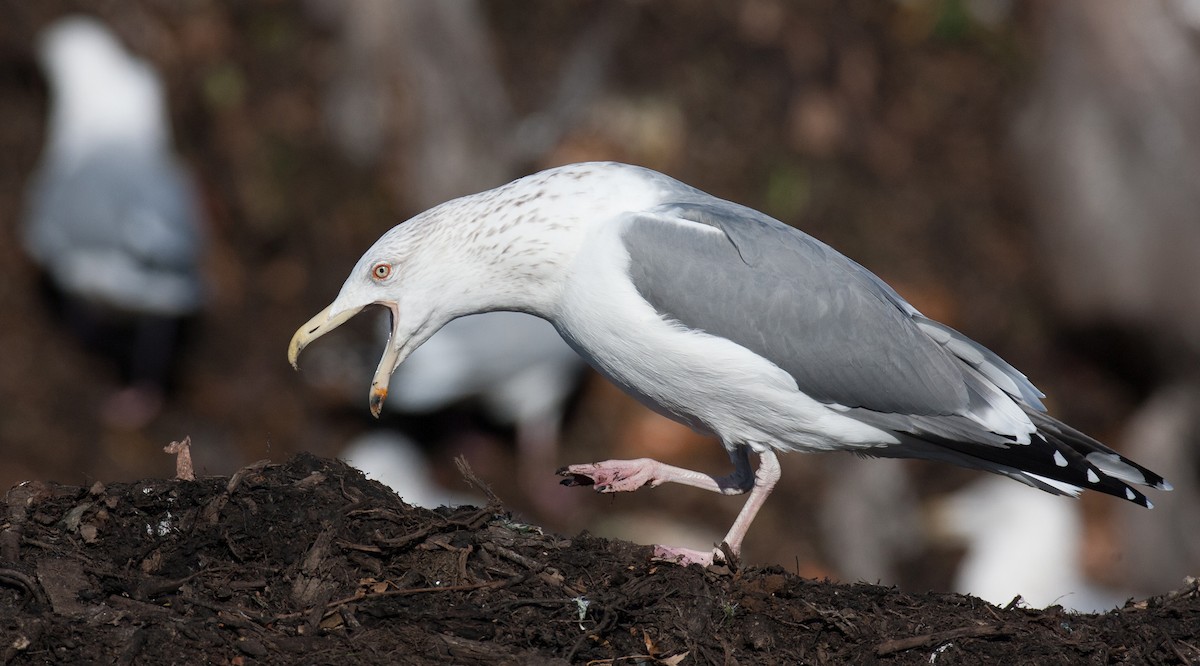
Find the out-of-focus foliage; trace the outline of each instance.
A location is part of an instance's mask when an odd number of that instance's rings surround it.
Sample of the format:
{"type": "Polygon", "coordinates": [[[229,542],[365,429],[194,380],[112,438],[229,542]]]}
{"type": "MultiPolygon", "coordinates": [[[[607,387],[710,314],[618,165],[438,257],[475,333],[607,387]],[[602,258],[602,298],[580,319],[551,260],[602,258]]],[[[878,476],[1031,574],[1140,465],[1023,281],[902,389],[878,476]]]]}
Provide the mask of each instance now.
{"type": "MultiPolygon", "coordinates": [[[[1031,376],[1057,415],[1110,443],[1145,391],[1112,371],[1105,358],[1078,352],[1047,292],[1024,187],[1008,148],[1013,120],[1037,64],[1035,43],[1046,3],[974,0],[722,1],[460,3],[436,17],[427,5],[374,0],[267,3],[134,1],[93,3],[0,1],[0,210],[8,211],[0,231],[0,451],[0,486],[29,478],[112,479],[164,474],[171,468],[160,446],[190,433],[200,472],[228,473],[248,461],[304,450],[329,456],[370,427],[361,349],[377,353],[368,321],[338,333],[344,354],[297,376],[283,356],[291,331],[328,302],[361,252],[386,229],[429,205],[429,192],[486,186],[553,164],[598,158],[641,163],[804,228],[879,273],[919,308],[990,346],[1031,376]],[[115,385],[114,370],[80,350],[40,307],[31,263],[16,250],[16,215],[41,145],[47,94],[33,58],[33,34],[56,16],[84,9],[108,21],[134,52],[156,64],[166,82],[177,147],[198,176],[211,222],[206,272],[212,298],[199,322],[175,392],[158,419],[138,432],[103,427],[95,409],[115,385]],[[468,156],[434,170],[435,157],[468,156]]],[[[783,458],[785,477],[746,541],[748,559],[797,566],[805,573],[887,577],[914,588],[950,585],[947,550],[924,547],[891,557],[877,574],[839,571],[837,551],[818,506],[830,486],[856,483],[842,468],[881,464],[913,478],[913,502],[960,484],[971,475],[939,466],[792,456],[783,458]]],[[[594,377],[587,382],[567,419],[560,463],[650,455],[716,471],[728,464],[718,446],[649,414],[594,377]]],[[[657,490],[601,502],[585,495],[550,523],[574,530],[615,514],[623,526],[646,524],[663,541],[661,515],[684,517],[701,537],[729,523],[740,503],[690,492],[657,490]]],[[[464,446],[474,465],[513,506],[534,512],[536,488],[512,486],[510,450],[464,446]]],[[[891,504],[910,521],[919,506],[891,504]]]]}

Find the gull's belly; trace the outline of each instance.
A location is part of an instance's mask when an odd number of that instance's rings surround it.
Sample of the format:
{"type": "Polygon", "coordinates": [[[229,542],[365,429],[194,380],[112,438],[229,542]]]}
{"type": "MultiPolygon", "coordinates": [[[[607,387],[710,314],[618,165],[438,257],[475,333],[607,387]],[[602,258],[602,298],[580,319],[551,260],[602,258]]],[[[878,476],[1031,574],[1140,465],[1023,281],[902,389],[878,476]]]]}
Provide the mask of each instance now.
{"type": "Polygon", "coordinates": [[[576,327],[567,321],[559,324],[565,339],[601,373],[649,408],[702,432],[717,435],[727,447],[747,444],[758,450],[765,448],[812,451],[863,448],[895,443],[892,435],[847,417],[799,391],[789,375],[769,361],[732,342],[697,332],[684,330],[663,321],[623,334],[596,326],[576,327]]]}

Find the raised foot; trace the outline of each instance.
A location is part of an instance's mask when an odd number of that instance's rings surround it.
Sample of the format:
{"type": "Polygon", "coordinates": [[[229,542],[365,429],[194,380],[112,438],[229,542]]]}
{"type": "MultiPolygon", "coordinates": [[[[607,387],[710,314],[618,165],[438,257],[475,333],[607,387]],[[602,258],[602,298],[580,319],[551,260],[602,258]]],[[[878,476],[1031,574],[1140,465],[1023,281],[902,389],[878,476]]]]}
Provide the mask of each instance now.
{"type": "Polygon", "coordinates": [[[670,479],[660,477],[657,473],[662,464],[652,459],[636,459],[634,460],[611,460],[594,463],[571,465],[557,470],[557,475],[565,477],[560,483],[567,486],[593,485],[595,491],[603,493],[630,492],[645,486],[656,486],[670,479]]]}

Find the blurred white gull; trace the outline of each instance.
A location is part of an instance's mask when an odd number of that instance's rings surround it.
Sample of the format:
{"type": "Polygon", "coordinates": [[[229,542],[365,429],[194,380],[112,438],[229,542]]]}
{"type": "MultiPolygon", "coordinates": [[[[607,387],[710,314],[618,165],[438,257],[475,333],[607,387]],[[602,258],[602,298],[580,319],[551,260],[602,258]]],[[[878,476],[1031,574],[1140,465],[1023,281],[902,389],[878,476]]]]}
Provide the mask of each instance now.
{"type": "Polygon", "coordinates": [[[1057,604],[1068,610],[1083,612],[1105,612],[1119,606],[1129,597],[1091,582],[1082,573],[1083,521],[1080,504],[1060,501],[1053,497],[994,477],[981,479],[954,493],[938,500],[933,512],[935,534],[965,542],[966,551],[955,579],[956,592],[973,595],[1002,607],[1019,595],[1027,606],[1039,608],[1057,604]]]}
{"type": "MultiPolygon", "coordinates": [[[[21,242],[61,300],[66,322],[94,346],[108,346],[132,386],[144,386],[151,394],[163,390],[178,336],[179,318],[197,313],[202,303],[201,255],[203,244],[200,205],[187,175],[171,153],[169,124],[161,82],[149,64],[127,52],[108,28],[92,17],[72,16],[58,20],[43,31],[38,39],[39,59],[47,77],[51,95],[47,137],[40,163],[29,187],[21,242]]],[[[136,422],[153,414],[125,415],[136,422]]]]}
{"type": "MultiPolygon", "coordinates": [[[[494,312],[456,318],[407,359],[394,374],[385,407],[403,414],[428,413],[460,402],[476,400],[495,423],[514,427],[518,453],[518,474],[526,485],[555,469],[554,456],[566,401],[579,382],[584,363],[545,320],[517,312],[494,312]]],[[[553,512],[555,502],[542,493],[531,493],[530,499],[543,510],[553,512]]]]}
{"type": "Polygon", "coordinates": [[[546,321],[522,313],[496,312],[462,317],[448,323],[439,333],[411,355],[395,372],[386,404],[388,408],[407,413],[430,412],[471,397],[478,397],[492,417],[501,423],[533,428],[554,426],[537,424],[547,421],[556,421],[566,398],[575,385],[584,363],[546,321]]]}
{"type": "Polygon", "coordinates": [[[926,458],[999,473],[1054,494],[1077,494],[1087,487],[1149,507],[1149,499],[1130,484],[1169,487],[1159,476],[1046,414],[1033,384],[1000,357],[952,329],[925,317],[869,271],[812,237],[752,209],[716,198],[652,170],[618,163],[584,163],[550,169],[485,192],[445,202],[388,231],[360,259],[331,305],[296,330],[287,353],[294,366],[303,348],[374,303],[385,306],[392,314],[392,333],[371,385],[370,405],[377,415],[387,397],[390,375],[414,351],[457,317],[488,311],[518,311],[545,317],[578,353],[613,382],[658,412],[721,439],[736,469],[718,477],[640,458],[571,466],[561,471],[568,484],[592,484],[598,492],[623,492],[673,481],[723,494],[750,494],[721,547],[711,552],[658,546],[657,556],[681,563],[710,564],[727,550],[736,556],[751,522],[781,476],[776,451],[849,451],[869,456],[926,458]],[[758,455],[759,469],[751,470],[750,453],[758,455]]]}
{"type": "MultiPolygon", "coordinates": [[[[493,422],[514,428],[517,448],[517,472],[524,488],[537,489],[536,480],[553,473],[562,417],[566,402],[581,378],[584,363],[545,320],[516,312],[496,312],[462,317],[450,322],[395,371],[385,407],[401,414],[425,414],[464,402],[476,402],[493,422]]],[[[549,493],[529,492],[529,500],[547,515],[559,514],[566,504],[549,493]]]]}
{"type": "Polygon", "coordinates": [[[435,480],[432,468],[419,448],[413,441],[401,433],[388,430],[369,431],[352,440],[338,457],[360,470],[369,478],[389,487],[409,504],[432,509],[442,506],[456,506],[466,504],[482,504],[481,500],[471,495],[446,489],[435,480]]]}

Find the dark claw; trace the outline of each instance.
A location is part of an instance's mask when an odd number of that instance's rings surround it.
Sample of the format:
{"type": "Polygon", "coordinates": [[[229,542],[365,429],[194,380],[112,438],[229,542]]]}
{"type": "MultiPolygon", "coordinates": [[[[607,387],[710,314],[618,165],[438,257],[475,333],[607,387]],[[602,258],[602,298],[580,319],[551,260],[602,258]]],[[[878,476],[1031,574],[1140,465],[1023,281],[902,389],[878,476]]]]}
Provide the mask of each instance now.
{"type": "Polygon", "coordinates": [[[561,485],[572,487],[577,486],[590,486],[594,484],[594,479],[585,475],[568,473],[563,470],[559,470],[559,475],[568,477],[560,481],[561,485]]]}
{"type": "MultiPolygon", "coordinates": [[[[738,555],[734,552],[727,542],[722,541],[718,547],[724,557],[724,564],[732,571],[737,571],[740,566],[740,561],[738,555]]],[[[714,558],[714,564],[720,563],[714,558]]]]}

